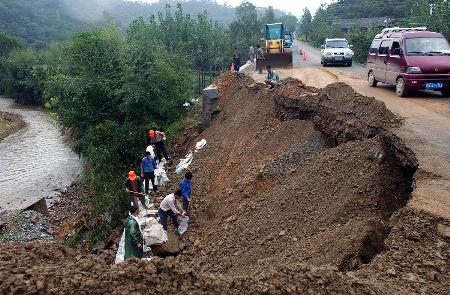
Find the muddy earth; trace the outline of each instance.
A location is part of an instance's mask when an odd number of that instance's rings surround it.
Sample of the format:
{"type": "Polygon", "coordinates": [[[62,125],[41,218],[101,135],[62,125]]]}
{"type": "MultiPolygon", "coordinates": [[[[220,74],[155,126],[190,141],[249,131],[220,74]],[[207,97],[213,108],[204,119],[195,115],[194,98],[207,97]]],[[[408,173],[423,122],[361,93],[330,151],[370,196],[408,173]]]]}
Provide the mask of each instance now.
{"type": "Polygon", "coordinates": [[[414,176],[419,164],[414,154],[392,131],[402,123],[382,102],[360,95],[344,83],[332,84],[323,89],[308,87],[297,79],[288,79],[272,90],[242,74],[224,74],[217,81],[220,93],[220,112],[215,115],[211,126],[187,144],[193,147],[196,141],[205,138],[209,144],[195,158],[191,168],[194,175],[193,215],[189,230],[179,241],[183,249],[176,257],[156,258],[151,262],[131,261],[118,265],[108,265],[102,257],[72,250],[58,245],[45,245],[37,243],[0,245],[0,288],[3,293],[79,294],[104,293],[134,293],[229,294],[449,294],[450,221],[408,207],[415,181],[414,176]]]}

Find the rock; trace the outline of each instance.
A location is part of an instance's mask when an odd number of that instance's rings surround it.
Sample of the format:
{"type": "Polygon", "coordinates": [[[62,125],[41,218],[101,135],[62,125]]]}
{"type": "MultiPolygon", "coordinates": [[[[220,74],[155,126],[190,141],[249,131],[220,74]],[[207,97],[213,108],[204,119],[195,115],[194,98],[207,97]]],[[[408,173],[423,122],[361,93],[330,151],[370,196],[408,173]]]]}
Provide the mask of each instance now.
{"type": "Polygon", "coordinates": [[[447,226],[443,224],[438,224],[437,227],[437,231],[439,235],[445,238],[450,238],[450,226],[447,226]]]}
{"type": "Polygon", "coordinates": [[[231,216],[227,218],[226,221],[227,222],[229,223],[230,222],[234,221],[234,217],[232,216],[231,216]]]}
{"type": "Polygon", "coordinates": [[[385,272],[388,274],[392,276],[396,276],[396,272],[394,268],[390,268],[385,272]]]}
{"type": "Polygon", "coordinates": [[[415,274],[411,273],[407,273],[404,277],[404,279],[414,283],[420,282],[419,281],[418,277],[415,274]]]}
{"type": "Polygon", "coordinates": [[[408,239],[412,241],[419,241],[421,239],[421,235],[420,233],[416,231],[411,231],[413,232],[410,232],[407,236],[408,239]]]}
{"type": "Polygon", "coordinates": [[[435,281],[437,277],[438,274],[436,272],[432,271],[429,271],[425,273],[425,277],[426,276],[428,280],[433,281],[435,281]]]}
{"type": "Polygon", "coordinates": [[[299,240],[295,237],[293,237],[292,240],[293,242],[297,242],[299,240]]]}
{"type": "Polygon", "coordinates": [[[39,220],[39,216],[35,215],[32,215],[30,218],[31,222],[33,223],[37,223],[39,220]]]}
{"type": "Polygon", "coordinates": [[[50,235],[54,235],[54,233],[55,233],[53,229],[49,227],[47,227],[46,229],[45,227],[45,232],[49,234],[50,235]]]}
{"type": "Polygon", "coordinates": [[[283,236],[287,233],[285,232],[287,231],[283,230],[279,232],[279,236],[283,236]]]}
{"type": "Polygon", "coordinates": [[[179,237],[176,235],[170,232],[168,232],[168,241],[165,243],[161,245],[152,245],[151,247],[153,255],[161,257],[174,256],[178,254],[181,251],[179,237]]]}

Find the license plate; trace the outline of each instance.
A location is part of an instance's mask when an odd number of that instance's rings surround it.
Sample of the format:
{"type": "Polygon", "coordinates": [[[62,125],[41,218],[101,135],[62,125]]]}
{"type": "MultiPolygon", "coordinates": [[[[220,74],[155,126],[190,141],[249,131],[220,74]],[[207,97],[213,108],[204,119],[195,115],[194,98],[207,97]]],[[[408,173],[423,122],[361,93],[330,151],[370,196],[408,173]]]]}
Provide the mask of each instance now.
{"type": "Polygon", "coordinates": [[[343,60],[343,57],[341,56],[335,56],[335,60],[343,60]]]}
{"type": "Polygon", "coordinates": [[[425,88],[428,89],[434,90],[438,89],[442,89],[443,87],[443,83],[441,82],[438,82],[434,83],[426,83],[425,88]]]}

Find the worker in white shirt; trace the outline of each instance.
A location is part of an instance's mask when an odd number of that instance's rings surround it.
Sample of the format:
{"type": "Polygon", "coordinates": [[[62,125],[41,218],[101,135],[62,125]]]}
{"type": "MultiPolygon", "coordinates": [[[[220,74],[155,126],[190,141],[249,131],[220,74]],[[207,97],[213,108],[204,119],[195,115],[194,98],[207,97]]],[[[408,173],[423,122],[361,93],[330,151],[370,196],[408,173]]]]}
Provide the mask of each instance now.
{"type": "Polygon", "coordinates": [[[174,194],[167,195],[163,200],[160,205],[158,212],[160,220],[159,222],[163,227],[166,232],[167,230],[167,220],[169,215],[175,227],[178,229],[179,225],[177,216],[183,216],[183,213],[179,206],[177,202],[177,198],[180,199],[182,195],[182,191],[178,189],[174,194]]]}

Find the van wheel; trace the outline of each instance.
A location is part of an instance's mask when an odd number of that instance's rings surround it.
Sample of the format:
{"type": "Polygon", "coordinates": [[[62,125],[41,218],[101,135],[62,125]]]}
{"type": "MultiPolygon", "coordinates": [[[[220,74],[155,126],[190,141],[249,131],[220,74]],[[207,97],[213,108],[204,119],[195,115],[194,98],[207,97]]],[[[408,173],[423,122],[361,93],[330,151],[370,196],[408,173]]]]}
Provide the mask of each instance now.
{"type": "Polygon", "coordinates": [[[352,62],[348,62],[347,65],[348,67],[352,67],[352,62]]]}
{"type": "Polygon", "coordinates": [[[375,78],[374,75],[373,71],[370,71],[368,75],[368,84],[370,87],[374,87],[377,86],[378,82],[375,78]]]}
{"type": "Polygon", "coordinates": [[[445,89],[447,90],[442,90],[441,92],[444,97],[446,97],[450,98],[450,89],[445,89]]]}
{"type": "Polygon", "coordinates": [[[322,64],[324,66],[322,67],[327,67],[327,64],[324,60],[322,64]]]}
{"type": "Polygon", "coordinates": [[[400,97],[405,97],[407,94],[406,84],[405,83],[404,78],[400,77],[397,79],[396,86],[396,95],[400,97]]]}

